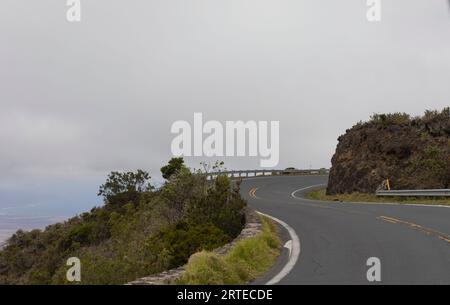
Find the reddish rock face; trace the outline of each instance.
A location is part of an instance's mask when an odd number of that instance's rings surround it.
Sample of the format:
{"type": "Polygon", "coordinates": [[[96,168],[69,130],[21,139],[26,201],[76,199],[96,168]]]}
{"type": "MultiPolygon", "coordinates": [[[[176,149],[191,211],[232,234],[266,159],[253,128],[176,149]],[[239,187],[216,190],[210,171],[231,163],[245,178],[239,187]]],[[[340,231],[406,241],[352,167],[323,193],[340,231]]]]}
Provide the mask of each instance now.
{"type": "Polygon", "coordinates": [[[421,118],[412,118],[404,114],[378,115],[373,117],[371,121],[355,125],[339,138],[337,148],[332,160],[327,193],[334,194],[358,192],[374,193],[383,180],[389,179],[392,189],[415,189],[450,188],[450,112],[448,107],[441,112],[428,112],[421,118]]]}

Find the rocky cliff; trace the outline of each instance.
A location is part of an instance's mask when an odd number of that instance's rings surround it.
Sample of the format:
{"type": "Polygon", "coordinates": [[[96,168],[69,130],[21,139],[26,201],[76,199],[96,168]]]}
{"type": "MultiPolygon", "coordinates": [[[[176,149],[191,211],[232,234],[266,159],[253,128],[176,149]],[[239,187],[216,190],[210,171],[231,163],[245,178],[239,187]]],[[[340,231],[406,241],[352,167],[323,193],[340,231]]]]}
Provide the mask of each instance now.
{"type": "Polygon", "coordinates": [[[327,191],[328,194],[350,193],[354,192],[373,193],[384,179],[389,179],[392,189],[415,189],[450,188],[450,107],[440,111],[426,111],[422,117],[411,117],[405,113],[383,114],[376,114],[371,117],[370,121],[356,124],[343,135],[339,137],[336,151],[332,159],[332,164],[327,191]]]}

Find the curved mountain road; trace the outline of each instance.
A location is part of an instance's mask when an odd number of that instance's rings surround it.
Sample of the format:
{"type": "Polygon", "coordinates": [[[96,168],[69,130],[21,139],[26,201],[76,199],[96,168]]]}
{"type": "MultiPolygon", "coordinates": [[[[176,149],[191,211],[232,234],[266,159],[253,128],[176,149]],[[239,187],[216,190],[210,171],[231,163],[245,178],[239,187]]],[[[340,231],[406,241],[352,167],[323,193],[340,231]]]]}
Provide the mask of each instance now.
{"type": "Polygon", "coordinates": [[[366,275],[369,268],[366,264],[369,257],[378,257],[381,262],[381,284],[450,284],[450,207],[437,207],[379,204],[349,203],[312,201],[302,198],[307,189],[327,182],[327,176],[281,176],[279,177],[259,177],[242,180],[241,193],[248,200],[249,205],[261,212],[277,218],[285,222],[294,229],[300,240],[301,248],[300,256],[293,268],[279,283],[284,284],[369,284],[366,275]]]}

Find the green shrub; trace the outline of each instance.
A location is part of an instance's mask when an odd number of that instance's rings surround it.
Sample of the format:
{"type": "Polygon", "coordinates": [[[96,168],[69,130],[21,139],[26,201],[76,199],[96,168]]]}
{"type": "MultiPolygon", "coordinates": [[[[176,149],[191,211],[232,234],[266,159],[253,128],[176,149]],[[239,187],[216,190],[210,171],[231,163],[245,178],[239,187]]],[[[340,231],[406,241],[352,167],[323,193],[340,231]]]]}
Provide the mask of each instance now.
{"type": "Polygon", "coordinates": [[[378,114],[373,114],[370,119],[371,122],[376,124],[382,127],[386,127],[390,125],[406,125],[411,123],[411,118],[409,114],[405,113],[401,113],[397,112],[398,113],[378,114]]]}
{"type": "Polygon", "coordinates": [[[210,222],[224,232],[231,238],[237,236],[242,229],[245,222],[244,207],[246,206],[246,202],[240,197],[239,190],[239,186],[233,188],[228,177],[226,176],[219,176],[210,188],[206,196],[194,202],[192,202],[187,210],[186,218],[188,223],[201,224],[210,222]]]}
{"type": "Polygon", "coordinates": [[[278,237],[276,228],[270,220],[264,217],[261,217],[263,228],[262,232],[251,238],[241,240],[236,243],[224,257],[211,252],[203,251],[192,255],[182,276],[177,280],[177,284],[243,284],[249,282],[269,269],[272,265],[279,254],[280,249],[280,241],[278,237]]]}
{"type": "Polygon", "coordinates": [[[177,173],[183,168],[185,168],[184,161],[182,157],[175,158],[175,157],[170,160],[169,161],[167,165],[163,166],[160,170],[164,179],[168,179],[173,175],[177,173]]]}
{"type": "Polygon", "coordinates": [[[435,121],[439,121],[444,120],[450,118],[450,107],[445,107],[442,111],[432,110],[426,110],[424,115],[422,118],[423,121],[428,122],[435,121]]]}
{"type": "Polygon", "coordinates": [[[192,254],[203,249],[212,250],[232,240],[242,230],[245,201],[240,197],[238,188],[231,188],[229,178],[221,178],[211,185],[202,173],[192,172],[182,165],[159,190],[154,190],[148,183],[149,175],[143,171],[122,173],[114,172],[109,175],[105,184],[101,186],[99,194],[105,197],[105,205],[70,219],[65,222],[49,226],[44,231],[36,230],[29,232],[18,231],[9,240],[5,249],[0,252],[0,284],[67,284],[65,277],[67,259],[74,256],[80,258],[82,265],[82,284],[119,284],[184,264],[192,254]]]}
{"type": "Polygon", "coordinates": [[[198,224],[193,226],[186,223],[178,223],[180,224],[164,227],[158,233],[151,237],[147,244],[152,248],[153,252],[159,252],[164,250],[167,250],[170,255],[169,264],[168,263],[169,268],[173,268],[185,264],[190,256],[197,251],[214,249],[230,241],[230,237],[226,235],[223,231],[211,224],[198,224]]]}

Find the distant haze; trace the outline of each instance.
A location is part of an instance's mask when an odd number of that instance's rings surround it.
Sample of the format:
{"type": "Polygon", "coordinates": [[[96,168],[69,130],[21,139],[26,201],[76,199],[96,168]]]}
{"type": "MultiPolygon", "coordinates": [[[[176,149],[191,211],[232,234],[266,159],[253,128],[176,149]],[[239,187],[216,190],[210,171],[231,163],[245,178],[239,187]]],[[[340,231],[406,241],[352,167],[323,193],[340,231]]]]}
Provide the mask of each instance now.
{"type": "MultiPolygon", "coordinates": [[[[382,0],[382,22],[369,24],[366,19],[366,0],[298,0],[145,0],[82,0],[82,23],[67,23],[65,1],[43,0],[2,0],[0,19],[0,216],[13,209],[34,206],[33,213],[67,215],[81,211],[101,202],[96,197],[96,188],[111,170],[147,169],[160,182],[159,168],[170,158],[171,124],[177,120],[193,121],[193,112],[202,112],[206,120],[280,120],[280,168],[291,166],[302,168],[328,167],[337,142],[337,137],[359,120],[366,120],[374,112],[406,112],[416,115],[427,109],[440,109],[450,104],[450,15],[447,1],[407,0],[382,0]]],[[[233,169],[258,168],[260,158],[224,158],[227,167],[233,169]]],[[[191,166],[216,159],[190,158],[186,161],[191,166]]]]}

